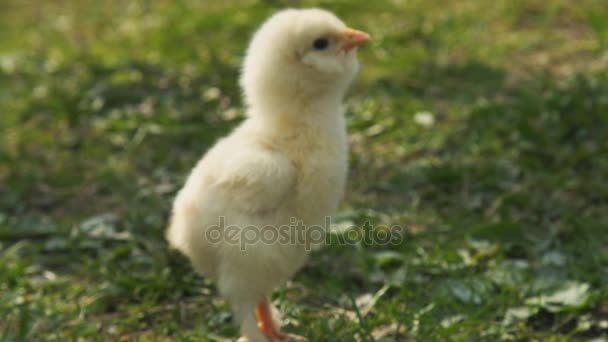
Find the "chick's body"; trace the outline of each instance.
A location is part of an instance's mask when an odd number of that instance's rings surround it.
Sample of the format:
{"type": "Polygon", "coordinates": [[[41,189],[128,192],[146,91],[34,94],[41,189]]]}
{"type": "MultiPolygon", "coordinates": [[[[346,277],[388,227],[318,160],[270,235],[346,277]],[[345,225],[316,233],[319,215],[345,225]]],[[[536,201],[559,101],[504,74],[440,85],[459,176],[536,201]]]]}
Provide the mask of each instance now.
{"type": "Polygon", "coordinates": [[[229,136],[221,140],[208,152],[191,173],[185,185],[175,200],[172,226],[169,235],[170,242],[190,257],[196,269],[205,275],[221,282],[229,275],[252,291],[256,287],[259,296],[266,295],[277,285],[289,278],[303,263],[307,253],[305,240],[279,241],[279,236],[262,239],[261,233],[280,227],[295,227],[300,222],[306,227],[315,225],[320,227],[325,224],[325,218],[334,214],[343,192],[347,166],[346,137],[342,115],[336,115],[334,124],[326,126],[309,125],[270,127],[254,119],[247,120],[229,136]],[[241,231],[232,230],[232,236],[226,236],[229,227],[247,228],[250,233],[257,236],[240,236],[241,231]]]}
{"type": "Polygon", "coordinates": [[[186,183],[175,199],[172,218],[167,234],[170,244],[188,256],[197,271],[216,281],[219,291],[229,302],[246,339],[253,342],[283,340],[287,337],[276,329],[267,298],[273,289],[293,275],[305,261],[310,245],[306,234],[295,236],[299,229],[325,228],[326,218],[334,214],[344,191],[347,169],[347,146],[344,120],[343,97],[358,68],[353,47],[343,48],[354,39],[367,40],[363,33],[348,29],[333,15],[324,10],[285,10],[269,19],[254,36],[246,57],[241,78],[247,104],[247,119],[229,135],[212,147],[193,169],[186,183]],[[267,51],[270,42],[277,44],[272,51],[267,51]],[[326,39],[328,44],[318,44],[318,39],[326,39]]]}

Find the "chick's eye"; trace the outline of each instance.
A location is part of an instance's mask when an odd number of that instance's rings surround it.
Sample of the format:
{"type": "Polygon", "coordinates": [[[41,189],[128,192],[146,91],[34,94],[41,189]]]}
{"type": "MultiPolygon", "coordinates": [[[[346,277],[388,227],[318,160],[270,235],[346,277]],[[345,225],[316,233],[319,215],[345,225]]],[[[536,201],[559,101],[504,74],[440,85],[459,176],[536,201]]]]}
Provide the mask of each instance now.
{"type": "Polygon", "coordinates": [[[329,44],[329,40],[326,38],[317,38],[313,43],[313,45],[314,49],[319,50],[323,50],[327,48],[329,44]]]}

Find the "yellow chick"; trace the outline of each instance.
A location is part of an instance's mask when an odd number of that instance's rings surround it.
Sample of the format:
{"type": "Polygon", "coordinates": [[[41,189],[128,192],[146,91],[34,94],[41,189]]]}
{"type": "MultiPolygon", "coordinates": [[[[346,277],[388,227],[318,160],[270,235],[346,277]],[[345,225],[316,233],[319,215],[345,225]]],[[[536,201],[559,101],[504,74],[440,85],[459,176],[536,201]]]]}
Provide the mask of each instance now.
{"type": "Polygon", "coordinates": [[[277,311],[268,299],[273,289],[290,278],[305,262],[311,244],[296,237],[296,227],[324,227],[327,218],[334,214],[343,195],[347,172],[347,147],[343,99],[359,68],[356,56],[357,47],[370,39],[366,33],[348,28],[341,20],[331,13],[320,9],[288,9],[279,12],[268,19],[254,35],[248,48],[240,79],[245,98],[247,119],[228,136],[218,141],[197,164],[174,201],[172,217],[167,233],[169,243],[188,257],[196,271],[215,281],[220,294],[228,301],[243,335],[239,341],[259,342],[291,340],[295,337],[279,332],[277,311]]]}

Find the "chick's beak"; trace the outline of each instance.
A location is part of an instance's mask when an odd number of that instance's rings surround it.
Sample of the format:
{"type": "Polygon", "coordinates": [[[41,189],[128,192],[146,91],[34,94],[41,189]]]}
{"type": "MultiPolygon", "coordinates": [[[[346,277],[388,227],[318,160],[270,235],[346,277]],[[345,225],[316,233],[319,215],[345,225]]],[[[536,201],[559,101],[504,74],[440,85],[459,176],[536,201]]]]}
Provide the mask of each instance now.
{"type": "Polygon", "coordinates": [[[364,32],[349,28],[346,28],[344,32],[344,38],[345,42],[342,48],[346,51],[349,51],[354,48],[366,42],[371,39],[370,35],[364,32]]]}

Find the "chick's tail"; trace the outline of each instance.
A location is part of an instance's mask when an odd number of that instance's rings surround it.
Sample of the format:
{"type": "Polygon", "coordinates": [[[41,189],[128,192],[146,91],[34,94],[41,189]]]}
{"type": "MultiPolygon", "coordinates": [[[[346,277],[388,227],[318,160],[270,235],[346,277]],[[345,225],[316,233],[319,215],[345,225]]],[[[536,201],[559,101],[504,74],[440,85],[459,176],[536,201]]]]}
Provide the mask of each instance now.
{"type": "Polygon", "coordinates": [[[206,228],[195,211],[187,206],[180,206],[175,204],[169,226],[166,232],[166,238],[172,248],[175,248],[189,258],[194,269],[201,274],[212,279],[216,278],[217,257],[215,249],[205,236],[206,228]]]}

